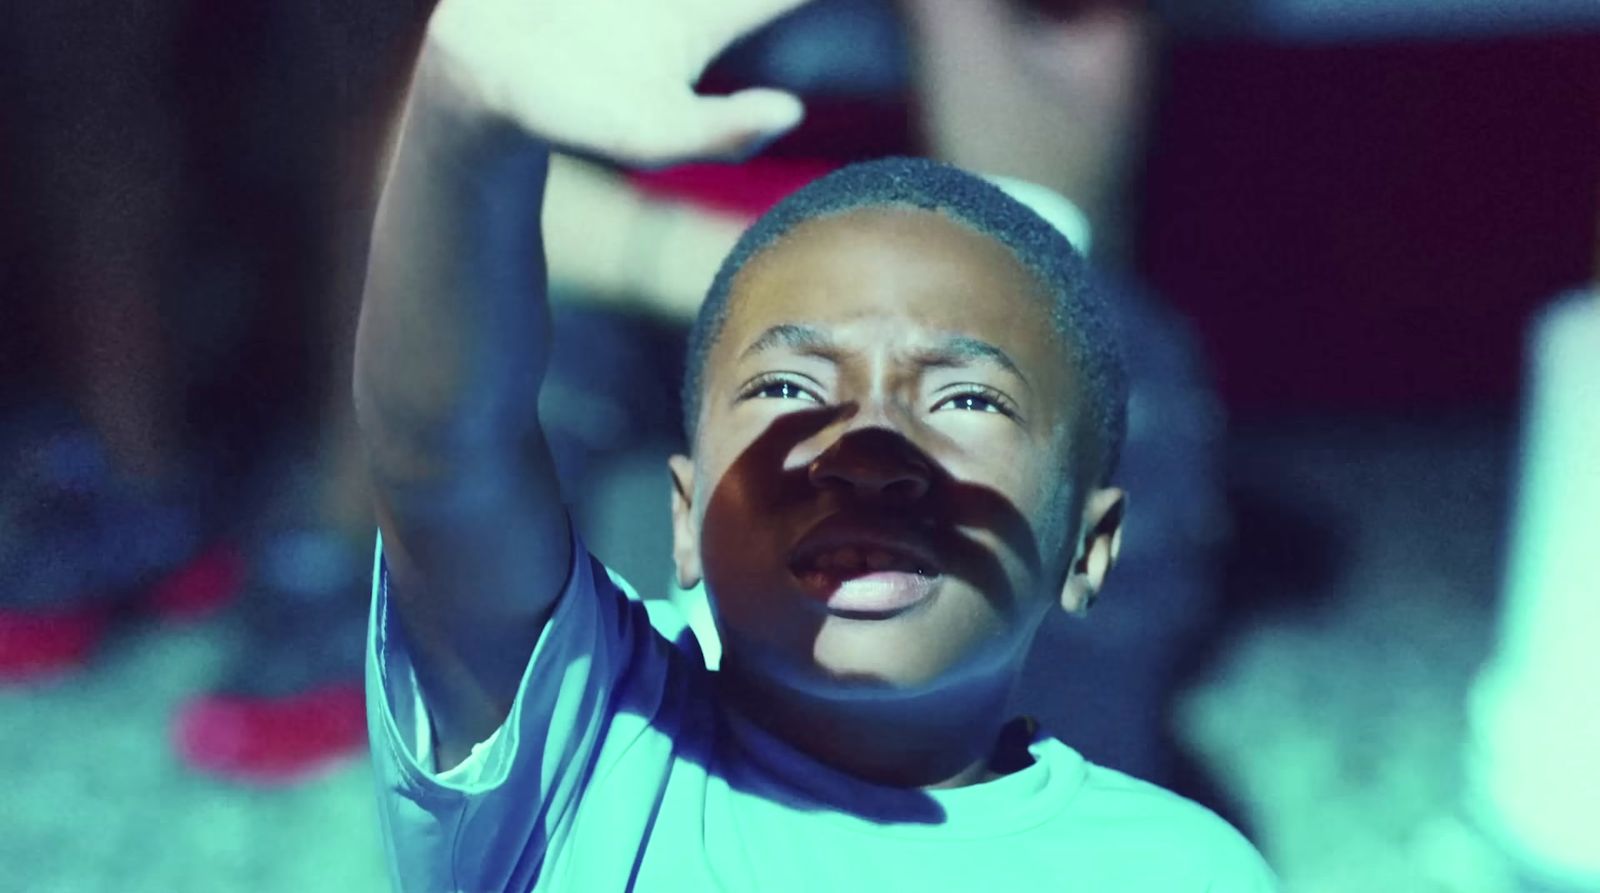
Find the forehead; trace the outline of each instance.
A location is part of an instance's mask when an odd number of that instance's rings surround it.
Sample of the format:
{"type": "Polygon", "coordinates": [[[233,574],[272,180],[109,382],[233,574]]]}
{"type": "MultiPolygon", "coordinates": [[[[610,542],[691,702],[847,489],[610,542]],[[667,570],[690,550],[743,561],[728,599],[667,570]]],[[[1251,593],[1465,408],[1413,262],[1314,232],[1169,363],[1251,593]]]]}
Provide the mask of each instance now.
{"type": "Polygon", "coordinates": [[[1050,296],[1041,282],[1005,245],[940,213],[912,208],[872,208],[806,221],[750,260],[734,281],[727,320],[712,359],[713,367],[726,362],[772,325],[799,323],[824,326],[846,335],[853,329],[868,337],[889,332],[902,337],[964,335],[996,344],[1021,365],[1040,371],[1061,368],[1064,350],[1052,319],[1050,296]]]}

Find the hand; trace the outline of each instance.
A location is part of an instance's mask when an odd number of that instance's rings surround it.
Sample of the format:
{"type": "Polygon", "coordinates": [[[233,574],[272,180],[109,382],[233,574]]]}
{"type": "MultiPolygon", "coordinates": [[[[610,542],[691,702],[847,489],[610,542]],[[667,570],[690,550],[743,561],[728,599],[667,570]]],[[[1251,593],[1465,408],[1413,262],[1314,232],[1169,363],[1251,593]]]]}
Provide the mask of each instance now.
{"type": "Polygon", "coordinates": [[[750,89],[725,97],[700,97],[692,88],[707,64],[731,41],[799,5],[804,0],[442,0],[429,24],[423,60],[438,60],[454,83],[484,110],[561,149],[637,165],[663,165],[693,158],[731,157],[749,154],[799,123],[803,110],[795,96],[772,89],[750,89]]]}

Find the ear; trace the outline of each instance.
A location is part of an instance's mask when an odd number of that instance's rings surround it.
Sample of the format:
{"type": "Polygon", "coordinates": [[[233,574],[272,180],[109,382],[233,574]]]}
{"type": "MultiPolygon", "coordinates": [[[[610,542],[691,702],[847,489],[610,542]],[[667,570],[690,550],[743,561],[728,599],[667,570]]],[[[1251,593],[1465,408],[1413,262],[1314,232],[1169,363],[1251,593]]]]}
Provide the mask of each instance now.
{"type": "Polygon", "coordinates": [[[694,469],[692,460],[683,454],[673,454],[668,461],[671,484],[671,508],[673,528],[673,553],[678,585],[684,589],[690,589],[699,584],[702,575],[700,559],[699,534],[693,515],[694,469]]]}
{"type": "Polygon", "coordinates": [[[1106,578],[1120,551],[1122,527],[1127,501],[1127,494],[1119,488],[1099,488],[1090,493],[1085,501],[1080,528],[1084,533],[1061,594],[1061,606],[1070,613],[1085,614],[1098,596],[1106,578]]]}

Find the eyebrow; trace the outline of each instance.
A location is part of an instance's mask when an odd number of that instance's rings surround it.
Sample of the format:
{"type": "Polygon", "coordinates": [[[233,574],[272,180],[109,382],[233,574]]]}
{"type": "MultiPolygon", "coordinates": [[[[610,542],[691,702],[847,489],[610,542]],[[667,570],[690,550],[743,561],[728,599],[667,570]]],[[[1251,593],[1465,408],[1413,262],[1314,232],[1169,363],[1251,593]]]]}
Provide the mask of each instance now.
{"type": "Polygon", "coordinates": [[[809,325],[792,323],[783,323],[768,327],[754,342],[741,353],[740,360],[775,348],[786,348],[826,358],[835,358],[839,351],[833,339],[821,329],[809,325]]]}
{"type": "MultiPolygon", "coordinates": [[[[971,336],[953,335],[943,338],[937,345],[916,354],[917,363],[927,367],[961,367],[977,362],[987,362],[1007,371],[1031,389],[1031,383],[1007,353],[994,344],[971,336]]],[[[814,326],[795,323],[782,323],[768,327],[740,356],[741,360],[769,350],[785,348],[835,361],[843,353],[828,333],[814,326]]]]}
{"type": "Polygon", "coordinates": [[[935,347],[918,355],[919,363],[929,366],[958,367],[968,365],[975,361],[987,362],[1000,367],[1020,380],[1025,384],[1029,384],[1028,379],[1004,350],[990,343],[973,337],[956,335],[945,338],[935,347]]]}

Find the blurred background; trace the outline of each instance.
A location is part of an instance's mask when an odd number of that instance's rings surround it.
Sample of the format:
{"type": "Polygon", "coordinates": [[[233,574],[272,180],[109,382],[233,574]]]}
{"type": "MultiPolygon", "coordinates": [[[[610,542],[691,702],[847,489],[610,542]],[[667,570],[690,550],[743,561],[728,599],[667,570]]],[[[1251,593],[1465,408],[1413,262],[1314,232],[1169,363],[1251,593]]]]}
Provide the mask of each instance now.
{"type": "MultiPolygon", "coordinates": [[[[1600,633],[1594,534],[1600,527],[1600,297],[1600,5],[1586,0],[819,0],[732,48],[706,75],[705,90],[781,84],[808,99],[808,122],[755,162],[635,172],[562,158],[547,203],[560,348],[541,407],[587,538],[648,597],[694,600],[668,586],[665,454],[679,445],[676,398],[684,329],[719,259],[751,218],[807,179],[854,159],[917,152],[1049,189],[1026,193],[1086,248],[1117,308],[1135,371],[1124,482],[1132,493],[1125,561],[1090,618],[1046,626],[1020,704],[1093,759],[1163,783],[1216,809],[1255,840],[1291,892],[1600,890],[1600,702],[1590,641],[1600,633]]],[[[170,1],[127,8],[68,0],[0,10],[0,883],[0,890],[386,890],[364,741],[360,673],[372,530],[348,405],[350,340],[386,138],[431,3],[170,1]]]]}

